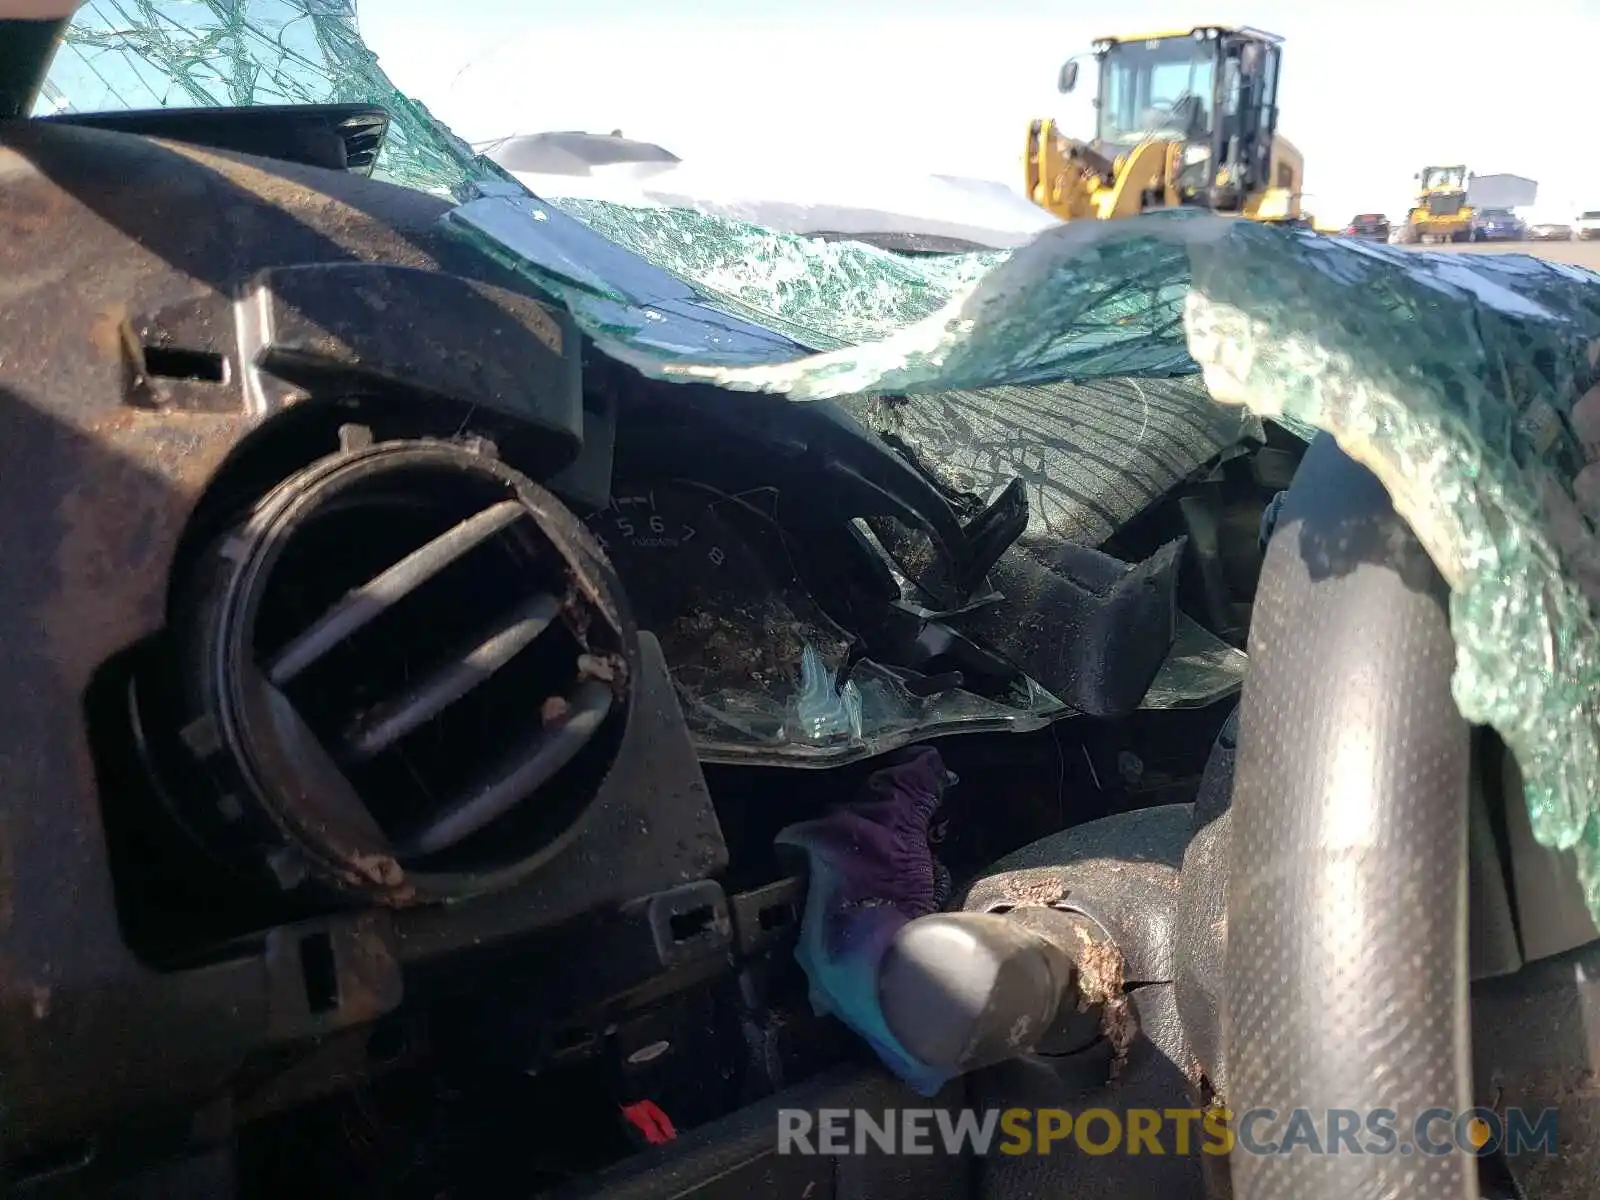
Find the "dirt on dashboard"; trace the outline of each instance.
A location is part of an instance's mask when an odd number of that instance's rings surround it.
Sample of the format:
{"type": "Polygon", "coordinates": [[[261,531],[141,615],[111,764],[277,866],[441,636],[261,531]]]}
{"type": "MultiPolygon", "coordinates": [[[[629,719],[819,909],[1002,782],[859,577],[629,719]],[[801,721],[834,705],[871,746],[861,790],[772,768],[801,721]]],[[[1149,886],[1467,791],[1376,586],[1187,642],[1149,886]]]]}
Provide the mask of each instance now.
{"type": "Polygon", "coordinates": [[[798,684],[802,652],[809,643],[832,665],[842,664],[848,648],[848,637],[827,625],[821,615],[808,619],[797,614],[793,603],[779,595],[749,597],[726,592],[713,596],[700,591],[688,611],[658,633],[675,681],[681,686],[702,695],[725,690],[754,691],[787,697],[798,684]]]}

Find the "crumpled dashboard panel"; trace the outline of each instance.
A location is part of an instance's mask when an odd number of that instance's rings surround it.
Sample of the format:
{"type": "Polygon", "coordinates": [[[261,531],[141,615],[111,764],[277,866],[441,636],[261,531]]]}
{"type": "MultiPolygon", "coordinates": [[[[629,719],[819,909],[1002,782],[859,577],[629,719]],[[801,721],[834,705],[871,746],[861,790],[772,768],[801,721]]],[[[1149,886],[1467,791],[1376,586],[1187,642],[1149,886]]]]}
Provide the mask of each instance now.
{"type": "Polygon", "coordinates": [[[755,396],[733,405],[715,389],[688,387],[642,392],[625,369],[598,359],[588,367],[591,388],[619,395],[614,495],[588,517],[664,644],[703,759],[816,767],[842,763],[940,733],[1030,729],[1071,712],[1121,716],[1145,703],[1162,708],[1206,704],[1240,686],[1244,656],[1176,613],[1171,577],[1155,589],[1160,603],[1145,612],[1129,607],[1137,571],[1129,563],[1101,554],[1090,567],[1052,560],[1042,573],[1059,584],[1003,594],[994,582],[1031,559],[1019,556],[1032,519],[1025,488],[1017,481],[988,502],[971,493],[959,494],[836,405],[795,406],[755,396]],[[1038,600],[1055,613],[1047,652],[1013,656],[989,634],[1038,600]],[[1166,653],[1180,630],[1189,653],[1185,667],[1166,653]],[[1090,627],[1075,628],[1075,609],[1090,627]]]}

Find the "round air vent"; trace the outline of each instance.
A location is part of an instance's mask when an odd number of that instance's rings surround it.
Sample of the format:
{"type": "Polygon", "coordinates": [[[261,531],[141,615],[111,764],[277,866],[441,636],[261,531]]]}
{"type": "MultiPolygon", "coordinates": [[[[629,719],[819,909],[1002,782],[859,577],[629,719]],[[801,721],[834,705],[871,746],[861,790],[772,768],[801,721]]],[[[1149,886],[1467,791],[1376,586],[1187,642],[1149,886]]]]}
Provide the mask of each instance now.
{"type": "Polygon", "coordinates": [[[358,447],[326,457],[284,480],[202,556],[196,581],[175,615],[186,651],[180,674],[191,715],[180,739],[208,779],[178,815],[206,847],[285,890],[322,883],[392,904],[457,897],[508,885],[551,857],[576,829],[617,750],[627,712],[638,645],[618,585],[592,537],[558,500],[496,459],[490,447],[406,440],[358,447]]]}

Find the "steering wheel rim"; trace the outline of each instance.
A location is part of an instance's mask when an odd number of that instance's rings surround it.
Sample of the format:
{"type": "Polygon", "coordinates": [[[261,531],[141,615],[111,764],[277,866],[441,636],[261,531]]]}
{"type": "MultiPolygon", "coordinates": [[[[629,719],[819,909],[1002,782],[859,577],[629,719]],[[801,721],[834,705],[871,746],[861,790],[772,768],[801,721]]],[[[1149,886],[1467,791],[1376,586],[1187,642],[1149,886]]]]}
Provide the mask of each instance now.
{"type": "Polygon", "coordinates": [[[1442,1143],[1453,1135],[1436,1111],[1459,1115],[1471,1109],[1468,1003],[1466,834],[1470,733],[1449,692],[1454,658],[1444,583],[1376,479],[1325,435],[1313,443],[1285,500],[1264,564],[1250,637],[1251,671],[1242,696],[1229,861],[1224,1036],[1230,1107],[1238,1124],[1231,1164],[1236,1200],[1342,1200],[1353,1195],[1403,1195],[1414,1200],[1468,1200],[1476,1195],[1471,1156],[1400,1150],[1420,1130],[1442,1143]],[[1269,1142],[1280,1146],[1290,1113],[1304,1108],[1318,1139],[1286,1153],[1261,1153],[1269,1142]],[[1367,1153],[1327,1153],[1334,1110],[1357,1113],[1356,1141],[1367,1153]],[[1389,1154],[1371,1152],[1388,1113],[1396,1144],[1389,1154]],[[1279,1117],[1243,1128],[1248,1110],[1273,1109],[1279,1117]]]}

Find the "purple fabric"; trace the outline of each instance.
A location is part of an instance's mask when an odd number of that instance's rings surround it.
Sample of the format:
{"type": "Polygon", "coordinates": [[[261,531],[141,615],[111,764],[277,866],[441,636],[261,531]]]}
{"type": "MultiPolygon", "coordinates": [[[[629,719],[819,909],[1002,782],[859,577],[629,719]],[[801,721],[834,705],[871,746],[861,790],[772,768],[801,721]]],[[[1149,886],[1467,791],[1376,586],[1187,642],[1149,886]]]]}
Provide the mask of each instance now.
{"type": "Polygon", "coordinates": [[[826,854],[844,869],[837,901],[842,904],[890,903],[908,919],[938,910],[935,863],[928,835],[932,817],[940,804],[948,774],[936,749],[915,746],[870,775],[859,800],[835,807],[823,818],[788,827],[779,836],[779,841],[802,844],[814,852],[826,854]]]}
{"type": "Polygon", "coordinates": [[[778,834],[778,844],[803,850],[810,864],[807,898],[796,956],[809,979],[813,1006],[818,1012],[831,1013],[868,1042],[887,1066],[924,1095],[933,1095],[950,1076],[912,1058],[887,1028],[877,998],[877,974],[885,951],[906,921],[937,911],[941,898],[941,874],[929,841],[929,826],[951,778],[936,749],[917,747],[898,753],[869,777],[862,797],[850,804],[837,806],[824,817],[790,826],[778,834]]]}

